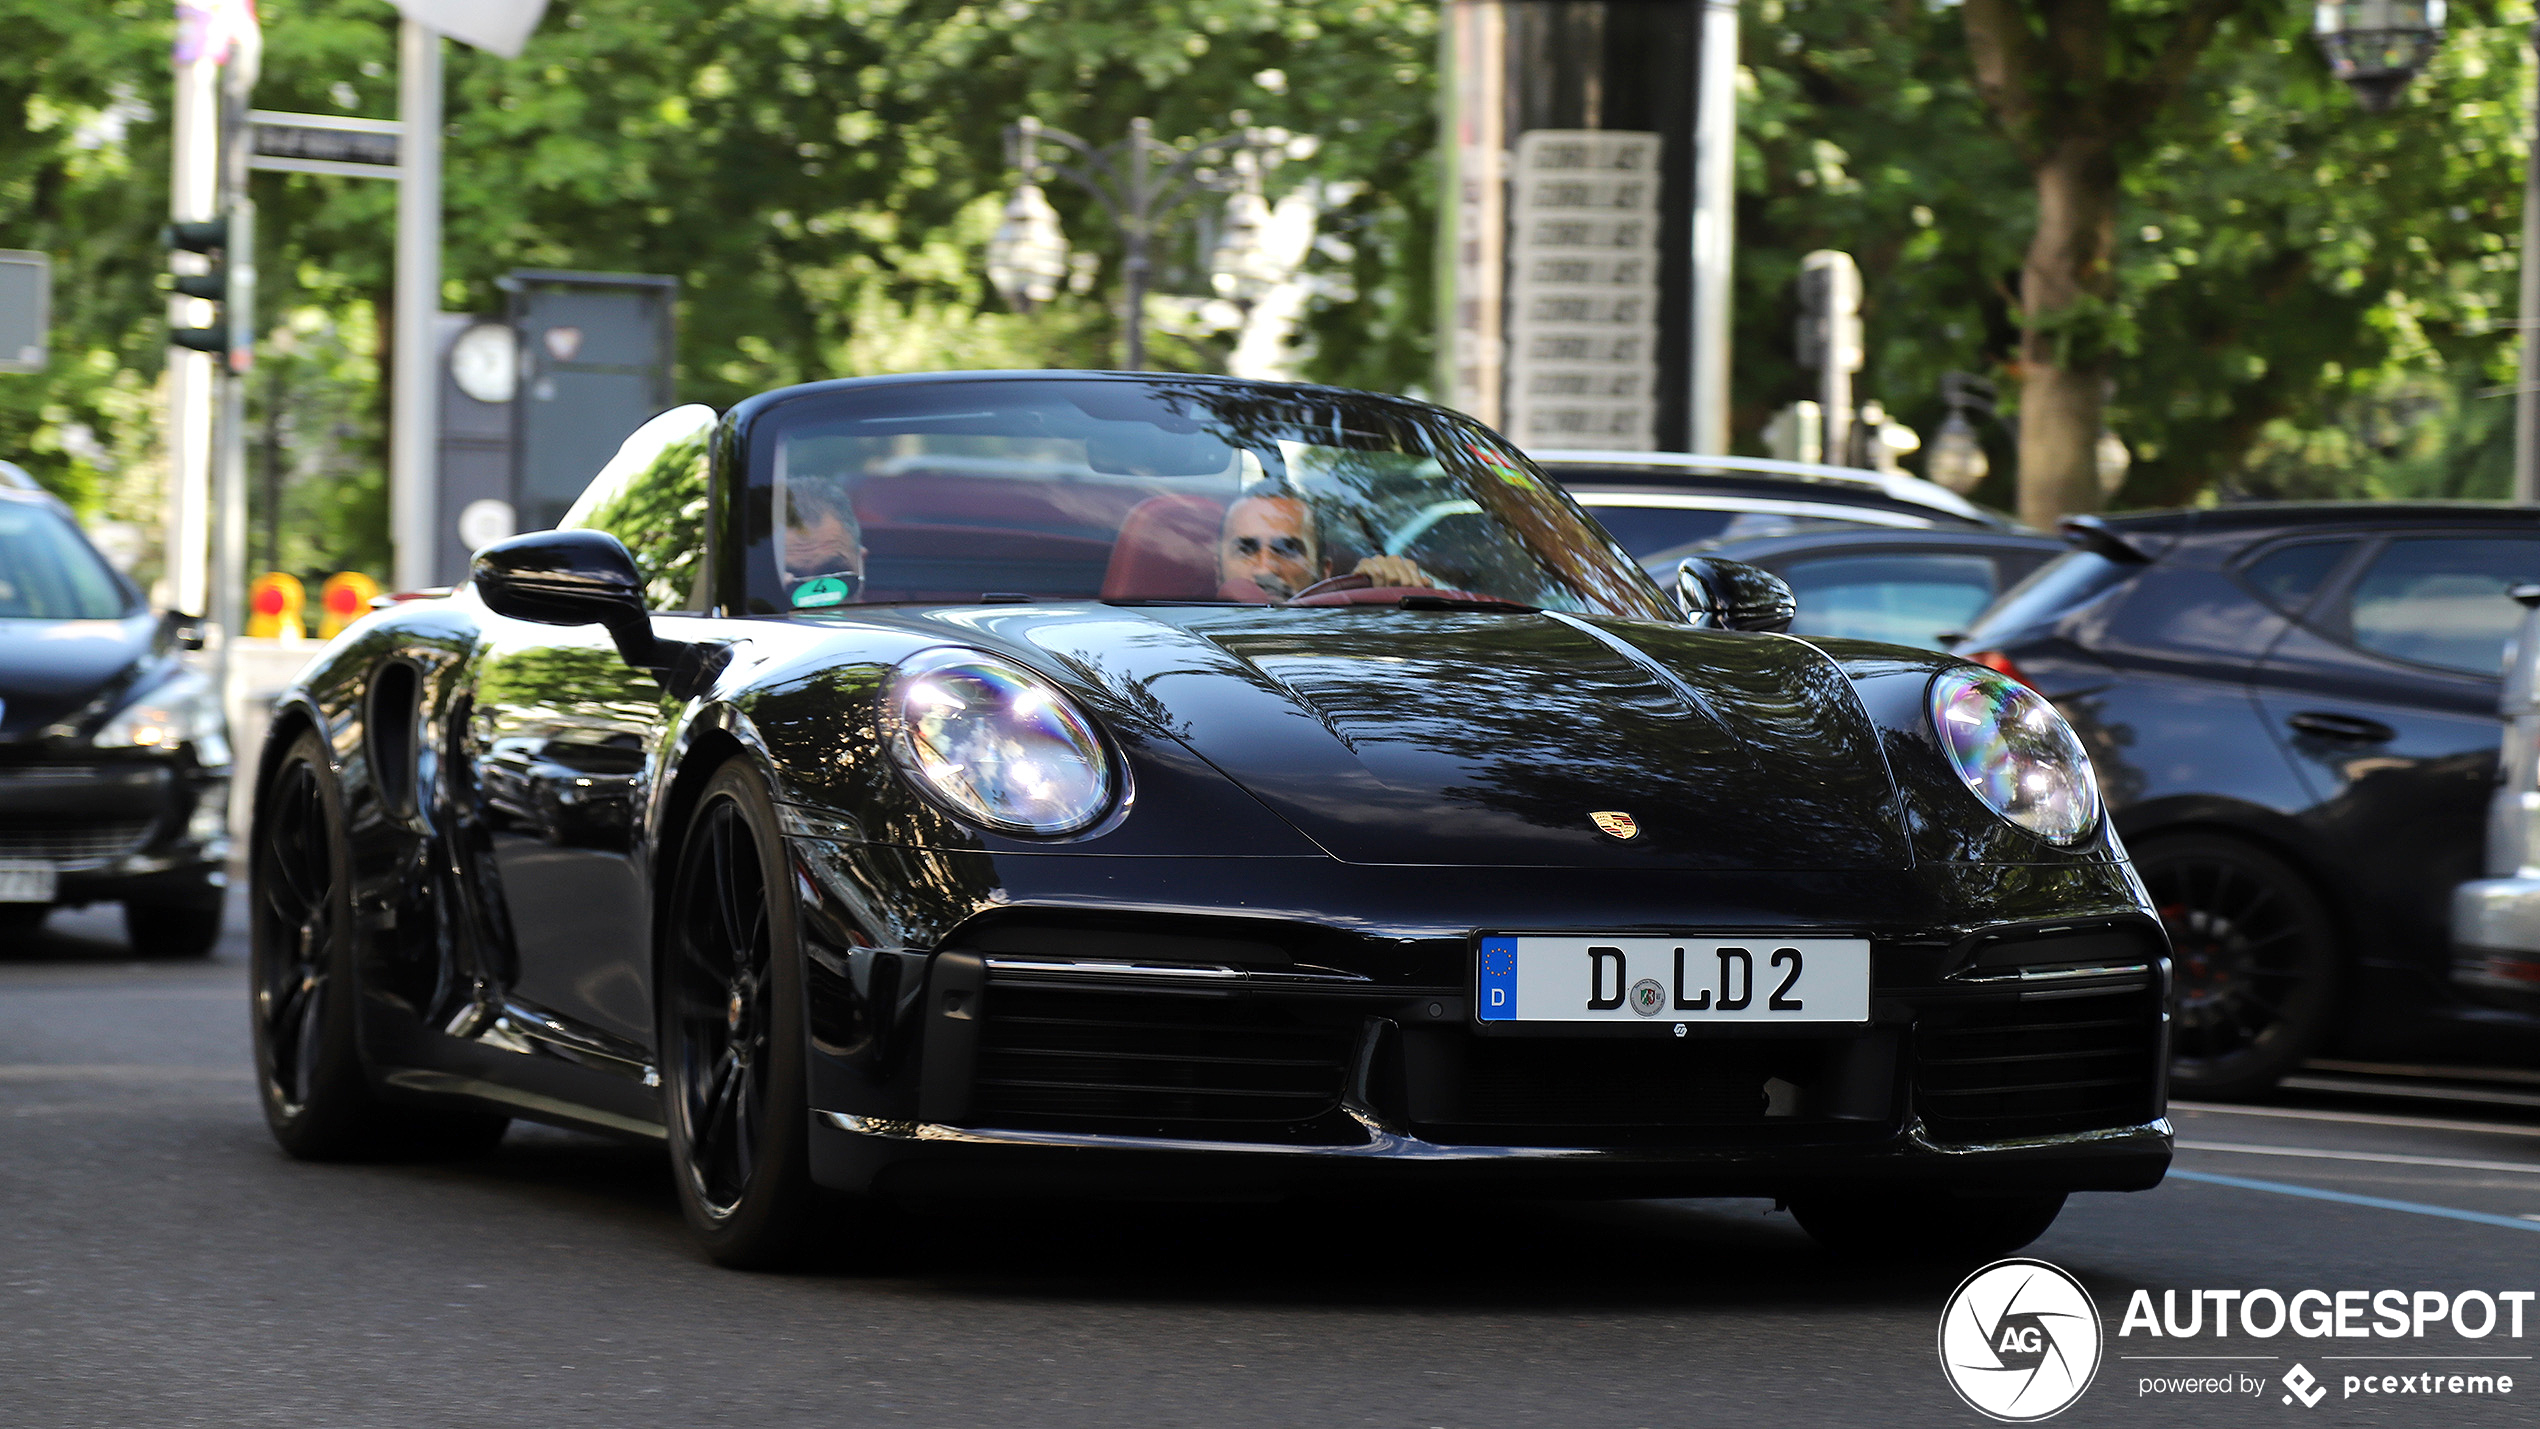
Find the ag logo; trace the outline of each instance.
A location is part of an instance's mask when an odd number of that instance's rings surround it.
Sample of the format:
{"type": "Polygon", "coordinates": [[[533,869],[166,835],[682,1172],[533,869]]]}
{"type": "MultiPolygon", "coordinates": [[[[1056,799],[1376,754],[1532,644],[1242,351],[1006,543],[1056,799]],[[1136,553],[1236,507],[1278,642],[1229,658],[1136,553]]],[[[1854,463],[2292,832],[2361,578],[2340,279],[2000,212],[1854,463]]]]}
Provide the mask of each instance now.
{"type": "Polygon", "coordinates": [[[2058,1267],[2033,1259],[2008,1259],[1983,1267],[1960,1284],[1945,1305],[1939,1331],[1939,1353],[1945,1375],[1960,1397],[1983,1415],[2010,1422],[2047,1420],[2075,1403],[2088,1387],[2102,1358],[2102,1326],[2094,1304],[2082,1286],[2058,1267]]]}
{"type": "Polygon", "coordinates": [[[1594,826],[1602,832],[1619,840],[1631,840],[1639,832],[1637,822],[1630,813],[1619,811],[1593,811],[1589,816],[1594,826]]]}

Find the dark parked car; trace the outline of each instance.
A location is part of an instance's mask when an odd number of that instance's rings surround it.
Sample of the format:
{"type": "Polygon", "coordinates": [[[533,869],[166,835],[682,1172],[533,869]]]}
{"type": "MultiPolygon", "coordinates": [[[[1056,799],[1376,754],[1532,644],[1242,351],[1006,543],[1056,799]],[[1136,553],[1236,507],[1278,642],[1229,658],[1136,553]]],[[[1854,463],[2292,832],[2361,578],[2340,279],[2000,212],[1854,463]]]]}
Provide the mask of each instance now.
{"type": "Polygon", "coordinates": [[[1984,615],[1956,648],[2050,696],[2089,744],[2113,815],[2176,946],[2175,1079],[2180,1088],[2223,1096],[2262,1089],[2312,1055],[2528,1055],[2540,1018],[2472,1001],[2447,977],[2452,890],[2480,873],[2488,799],[2498,772],[2500,658],[2520,612],[2507,590],[2540,578],[2540,509],[2473,504],[2342,504],[2244,506],[2069,522],[2079,547],[2041,569],[1984,615]]]}
{"type": "Polygon", "coordinates": [[[0,483],[0,933],[31,931],[54,906],[120,900],[136,948],[160,955],[202,955],[217,941],[227,851],[226,814],[230,753],[224,717],[212,681],[183,664],[181,652],[199,641],[181,619],[154,614],[138,591],[90,545],[59,501],[13,482],[0,483]]]}
{"type": "Polygon", "coordinates": [[[1941,649],[1991,603],[2041,565],[2068,550],[2067,542],[2041,533],[1949,527],[1916,530],[1811,522],[1780,534],[1710,539],[1643,558],[1643,565],[1660,581],[1672,579],[1678,562],[1689,557],[1724,558],[1756,566],[1780,578],[1794,593],[1797,611],[1791,634],[1862,639],[1941,649]]]}
{"type": "MultiPolygon", "coordinates": [[[[1196,377],[1009,372],[827,382],[657,417],[596,480],[558,529],[488,547],[456,594],[376,612],[338,638],[282,702],[259,779],[253,978],[259,1082],[277,1139],[306,1157],[486,1141],[517,1115],[667,1142],[684,1211],[714,1257],[746,1265],[785,1256],[814,1218],[814,1187],[917,1195],[942,1186],[1260,1195],[1322,1189],[1784,1196],[1811,1232],[1838,1245],[1983,1252],[2035,1237],[2072,1191],[2142,1189],[2164,1174],[2162,933],[2100,819],[2088,762],[2055,712],[2012,680],[1932,651],[1783,637],[1787,592],[1731,562],[1692,567],[1679,606],[1513,448],[1463,417],[1401,398],[1196,377]]],[[[847,1238],[888,1235],[888,1218],[847,1217],[847,1238]]]]}
{"type": "Polygon", "coordinates": [[[2012,527],[2006,519],[1922,478],[1855,468],[1753,458],[1655,452],[1562,450],[1529,452],[1530,457],[1606,527],[1633,556],[1642,561],[1701,542],[1771,535],[1810,529],[1999,530],[2012,527]]]}

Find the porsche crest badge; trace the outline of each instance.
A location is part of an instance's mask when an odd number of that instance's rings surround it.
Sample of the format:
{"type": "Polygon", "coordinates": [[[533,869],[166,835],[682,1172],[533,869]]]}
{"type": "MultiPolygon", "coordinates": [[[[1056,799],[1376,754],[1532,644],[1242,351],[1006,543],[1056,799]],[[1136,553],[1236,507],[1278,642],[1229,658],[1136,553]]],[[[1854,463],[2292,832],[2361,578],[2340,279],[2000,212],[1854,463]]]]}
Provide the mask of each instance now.
{"type": "Polygon", "coordinates": [[[1589,817],[1598,830],[1619,840],[1629,840],[1637,836],[1639,830],[1637,822],[1630,814],[1619,811],[1593,811],[1589,817]]]}

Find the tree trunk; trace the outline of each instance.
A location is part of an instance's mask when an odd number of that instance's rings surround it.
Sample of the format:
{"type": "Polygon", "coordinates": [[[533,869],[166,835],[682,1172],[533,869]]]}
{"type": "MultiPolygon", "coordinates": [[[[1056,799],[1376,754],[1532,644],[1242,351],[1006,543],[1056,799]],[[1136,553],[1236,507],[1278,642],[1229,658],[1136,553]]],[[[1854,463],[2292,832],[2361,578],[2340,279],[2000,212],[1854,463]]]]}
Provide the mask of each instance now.
{"type": "Polygon", "coordinates": [[[2120,176],[2112,147],[2102,135],[2068,135],[2034,168],[2039,222],[2023,266],[2018,501],[2021,519],[2048,530],[2064,515],[2097,510],[2102,501],[2096,463],[2110,359],[2108,324],[2114,311],[2113,248],[2120,176]]]}

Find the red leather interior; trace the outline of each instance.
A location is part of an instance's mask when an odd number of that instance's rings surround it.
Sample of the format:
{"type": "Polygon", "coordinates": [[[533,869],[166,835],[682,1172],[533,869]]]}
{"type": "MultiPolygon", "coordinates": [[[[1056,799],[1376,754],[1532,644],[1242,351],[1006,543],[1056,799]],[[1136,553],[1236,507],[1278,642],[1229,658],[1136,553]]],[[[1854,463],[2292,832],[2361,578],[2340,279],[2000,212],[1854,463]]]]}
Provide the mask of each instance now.
{"type": "Polygon", "coordinates": [[[1212,499],[1194,495],[1161,495],[1148,498],[1129,510],[1121,522],[1101,588],[1103,598],[1191,599],[1206,600],[1216,596],[1218,588],[1217,550],[1224,513],[1223,505],[1212,499]]]}

